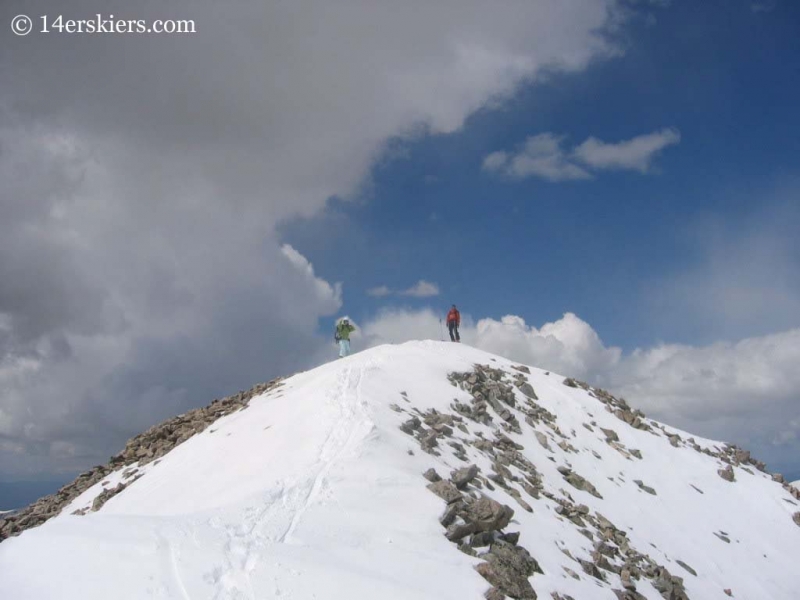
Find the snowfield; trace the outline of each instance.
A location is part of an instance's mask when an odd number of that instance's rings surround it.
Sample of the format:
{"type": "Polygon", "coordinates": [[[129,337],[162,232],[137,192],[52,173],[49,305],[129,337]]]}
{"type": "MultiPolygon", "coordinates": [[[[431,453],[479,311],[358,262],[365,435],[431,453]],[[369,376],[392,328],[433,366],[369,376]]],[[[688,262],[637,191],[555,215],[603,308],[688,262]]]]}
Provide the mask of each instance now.
{"type": "MultiPolygon", "coordinates": [[[[79,517],[71,513],[90,508],[97,494],[122,480],[122,469],[77,498],[57,518],[0,544],[1,597],[16,600],[198,599],[443,600],[479,599],[490,586],[474,568],[482,560],[459,551],[438,521],[446,503],[428,489],[422,473],[432,467],[446,480],[451,471],[475,463],[484,475],[492,472],[492,460],[465,442],[468,463],[457,459],[451,446],[441,441],[437,457],[422,451],[418,441],[398,428],[418,409],[452,413],[452,401],[468,402],[470,395],[449,383],[448,373],[470,371],[478,363],[519,375],[511,361],[463,345],[428,341],[378,347],[288,378],[284,385],[252,400],[248,408],[225,417],[142,470],[144,475],[96,511],[79,517]]],[[[564,377],[533,368],[526,377],[538,396],[536,403],[557,416],[557,427],[576,451],[562,449],[550,428],[526,424],[520,412],[521,434],[507,433],[542,475],[545,490],[556,497],[570,497],[626,532],[631,545],[682,578],[688,598],[701,600],[736,598],[751,600],[796,600],[800,586],[800,528],[791,520],[800,503],[765,473],[734,466],[735,482],[726,481],[716,473],[724,463],[684,445],[673,447],[664,431],[647,432],[628,426],[585,390],[564,385],[564,377]],[[570,486],[557,469],[566,466],[591,481],[602,499],[570,486]],[[613,430],[625,448],[639,450],[643,459],[633,458],[608,444],[601,428],[613,430]],[[536,437],[536,431],[551,441],[546,449],[536,437]],[[635,480],[656,492],[647,493],[635,480]]],[[[577,559],[591,560],[594,542],[555,510],[559,507],[551,498],[523,496],[534,512],[528,512],[500,485],[490,495],[516,512],[506,530],[521,532],[519,543],[537,560],[543,572],[529,579],[539,598],[550,599],[553,592],[579,599],[617,599],[612,589],[622,589],[619,574],[604,572],[605,582],[582,571],[577,559]]],[[[488,426],[465,419],[469,435],[456,428],[452,439],[493,438],[501,419],[488,426]]],[[[655,600],[663,596],[644,577],[635,584],[642,597],[655,600]]],[[[694,438],[701,448],[722,448],[722,443],[694,438]]],[[[667,427],[685,440],[691,435],[667,427]]]]}

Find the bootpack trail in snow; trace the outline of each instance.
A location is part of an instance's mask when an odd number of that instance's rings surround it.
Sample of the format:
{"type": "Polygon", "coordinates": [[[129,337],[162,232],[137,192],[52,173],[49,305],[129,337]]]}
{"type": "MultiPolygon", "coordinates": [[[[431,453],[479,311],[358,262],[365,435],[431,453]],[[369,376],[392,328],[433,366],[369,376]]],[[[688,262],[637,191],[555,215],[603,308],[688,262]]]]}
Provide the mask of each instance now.
{"type": "Polygon", "coordinates": [[[688,434],[655,421],[603,390],[459,344],[427,341],[374,348],[237,396],[236,405],[213,408],[210,422],[190,422],[194,434],[161,455],[159,428],[126,448],[126,456],[145,456],[140,462],[102,469],[100,477],[43,524],[0,542],[0,576],[5,596],[19,600],[55,597],[71,600],[212,598],[216,600],[381,598],[401,600],[533,598],[622,600],[759,598],[794,600],[800,581],[794,562],[800,551],[800,493],[741,448],[688,434]]]}

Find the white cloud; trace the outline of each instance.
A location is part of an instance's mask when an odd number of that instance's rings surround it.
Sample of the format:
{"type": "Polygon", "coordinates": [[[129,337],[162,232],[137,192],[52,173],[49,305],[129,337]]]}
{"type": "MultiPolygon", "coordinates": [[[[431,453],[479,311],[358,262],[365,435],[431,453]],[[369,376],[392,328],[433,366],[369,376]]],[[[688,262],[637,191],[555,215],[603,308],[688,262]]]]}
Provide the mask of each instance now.
{"type": "Polygon", "coordinates": [[[486,170],[503,172],[506,176],[516,179],[521,179],[531,176],[537,176],[552,181],[559,181],[591,178],[590,174],[580,167],[569,161],[562,148],[563,137],[558,137],[551,133],[544,133],[528,138],[518,152],[510,155],[504,152],[495,152],[487,156],[484,160],[483,166],[486,170]]]}
{"type": "Polygon", "coordinates": [[[367,294],[374,297],[384,297],[389,295],[393,292],[385,284],[380,286],[374,287],[367,290],[367,294]]]}
{"type": "Polygon", "coordinates": [[[593,171],[610,170],[635,170],[646,174],[655,155],[669,145],[677,144],[680,140],[680,133],[674,129],[665,129],[615,143],[605,143],[592,136],[570,151],[563,149],[565,137],[548,132],[529,137],[515,152],[495,151],[484,157],[483,170],[499,173],[512,179],[522,179],[533,176],[555,182],[560,181],[590,179],[593,171]]]}
{"type": "MultiPolygon", "coordinates": [[[[563,375],[582,379],[625,397],[631,404],[644,410],[650,416],[699,435],[745,444],[757,457],[779,466],[789,462],[786,458],[800,452],[800,368],[800,329],[724,343],[697,346],[662,344],[624,354],[619,348],[606,346],[591,325],[568,312],[560,319],[537,328],[527,325],[521,317],[508,315],[499,320],[487,318],[475,322],[466,314],[460,334],[464,343],[563,375]]],[[[386,311],[364,324],[365,342],[368,346],[412,339],[444,339],[438,315],[429,309],[416,311],[402,310],[386,311]]]]}
{"type": "Polygon", "coordinates": [[[592,136],[574,149],[573,156],[582,163],[596,169],[636,170],[643,173],[647,172],[655,155],[666,147],[680,142],[680,134],[676,129],[668,128],[660,131],[638,136],[628,140],[615,143],[605,143],[592,136]]]}
{"type": "Polygon", "coordinates": [[[342,303],[341,296],[341,283],[337,283],[333,286],[323,279],[316,276],[314,272],[313,265],[301,254],[289,244],[283,244],[281,248],[281,252],[288,261],[292,265],[301,273],[305,281],[314,291],[320,306],[326,306],[329,308],[323,309],[329,314],[339,309],[342,303]]]}
{"type": "Polygon", "coordinates": [[[440,290],[437,284],[420,279],[417,283],[406,289],[402,290],[393,290],[385,285],[374,287],[367,290],[367,294],[374,297],[385,297],[391,295],[396,295],[422,298],[436,296],[440,294],[440,290]]]}
{"type": "Polygon", "coordinates": [[[430,297],[439,295],[440,291],[438,285],[424,280],[419,280],[417,283],[405,290],[398,292],[402,295],[422,298],[423,297],[430,297]]]}

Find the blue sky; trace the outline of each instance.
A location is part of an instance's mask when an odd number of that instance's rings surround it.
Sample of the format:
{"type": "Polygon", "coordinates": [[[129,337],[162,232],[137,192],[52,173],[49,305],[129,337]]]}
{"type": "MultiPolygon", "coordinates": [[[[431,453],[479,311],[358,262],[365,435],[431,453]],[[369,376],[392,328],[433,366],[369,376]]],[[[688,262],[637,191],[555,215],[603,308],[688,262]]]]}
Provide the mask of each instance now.
{"type": "Polygon", "coordinates": [[[696,343],[768,333],[794,323],[747,324],[740,332],[728,324],[694,322],[691,315],[658,315],[651,297],[657,282],[702,260],[698,229],[713,221],[727,240],[791,202],[775,190],[797,184],[797,157],[800,153],[800,42],[797,35],[800,6],[779,2],[773,10],[754,12],[748,2],[678,2],[656,13],[654,22],[642,18],[626,31],[624,55],[594,64],[581,73],[549,75],[544,81],[522,86],[514,97],[469,118],[462,131],[446,135],[422,135],[410,140],[395,140],[386,159],[373,169],[372,185],[356,203],[333,200],[322,216],[285,225],[283,237],[309,257],[322,277],[345,283],[345,311],[364,319],[388,303],[433,305],[444,311],[451,301],[477,316],[515,314],[537,324],[572,310],[594,325],[605,341],[629,349],[659,341],[696,343]],[[512,148],[531,135],[553,131],[574,145],[592,136],[611,143],[667,127],[678,129],[681,139],[655,156],[649,173],[605,170],[590,180],[552,182],[536,177],[511,182],[481,169],[483,158],[492,151],[512,148]],[[438,283],[442,292],[438,299],[372,298],[363,292],[379,284],[402,290],[420,279],[438,283]]]}

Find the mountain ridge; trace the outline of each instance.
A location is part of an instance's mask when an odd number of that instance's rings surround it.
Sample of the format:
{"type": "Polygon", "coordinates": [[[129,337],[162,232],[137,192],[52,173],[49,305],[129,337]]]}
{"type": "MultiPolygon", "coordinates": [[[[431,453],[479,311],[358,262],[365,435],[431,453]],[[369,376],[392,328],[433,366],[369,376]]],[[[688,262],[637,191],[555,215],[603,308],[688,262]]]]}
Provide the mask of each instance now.
{"type": "MultiPolygon", "coordinates": [[[[184,418],[195,433],[161,453],[129,445],[128,456],[142,460],[114,468],[60,507],[46,524],[0,544],[0,567],[15,565],[13,584],[27,593],[38,585],[26,574],[25,561],[48,544],[51,565],[80,538],[102,546],[103,530],[147,548],[149,535],[167,556],[139,561],[160,583],[161,597],[253,598],[281,591],[310,598],[336,583],[352,597],[376,592],[391,598],[534,597],[658,598],[692,598],[759,597],[790,598],[799,580],[789,569],[788,556],[800,548],[800,533],[791,522],[798,498],[742,449],[689,435],[654,421],[608,393],[576,381],[464,346],[437,342],[416,342],[375,348],[239,395],[210,423],[184,418]],[[193,536],[222,551],[202,555],[188,540],[193,536]],[[288,563],[305,578],[291,577],[270,562],[288,563]],[[416,584],[396,574],[396,570],[420,574],[416,584]],[[145,534],[130,531],[131,520],[144,525],[145,534]],[[743,514],[750,522],[746,528],[736,522],[743,514]],[[757,540],[756,525],[769,535],[757,540]],[[755,573],[770,573],[767,582],[755,573]],[[672,473],[678,463],[686,472],[672,473]]],[[[99,585],[73,592],[89,599],[109,591],[99,585]]],[[[137,438],[157,442],[158,425],[137,438]]],[[[111,545],[111,556],[120,559],[128,551],[111,545]]],[[[83,555],[87,562],[99,559],[90,547],[83,555]]],[[[141,592],[141,573],[128,584],[141,592]]]]}

